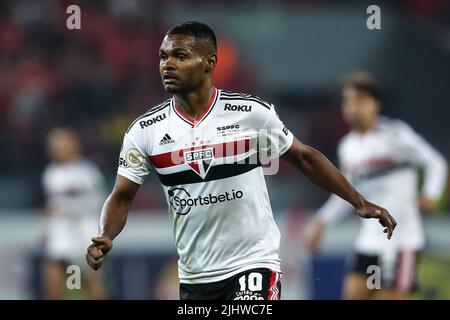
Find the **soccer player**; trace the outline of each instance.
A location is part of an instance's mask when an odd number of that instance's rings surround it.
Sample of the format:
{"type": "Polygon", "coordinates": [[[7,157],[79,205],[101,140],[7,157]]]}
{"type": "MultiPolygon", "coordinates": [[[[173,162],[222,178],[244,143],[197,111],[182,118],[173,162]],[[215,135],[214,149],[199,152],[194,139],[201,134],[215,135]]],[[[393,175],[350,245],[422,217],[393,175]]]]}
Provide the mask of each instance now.
{"type": "MultiPolygon", "coordinates": [[[[391,212],[395,212],[399,224],[394,237],[389,242],[379,236],[379,227],[371,221],[363,220],[354,248],[354,254],[350,260],[349,272],[344,281],[343,298],[348,299],[370,299],[377,290],[370,290],[367,286],[367,277],[373,273],[368,271],[368,267],[372,265],[380,266],[381,275],[381,287],[378,298],[385,299],[405,299],[414,287],[418,252],[424,247],[424,233],[420,212],[431,211],[446,185],[447,165],[443,156],[409,126],[405,122],[380,116],[380,94],[377,82],[370,74],[363,72],[354,72],[344,81],[342,92],[342,109],[344,120],[352,130],[340,140],[338,147],[338,159],[342,172],[362,193],[370,201],[381,203],[391,212]],[[423,168],[425,176],[422,192],[418,195],[418,167],[423,168]]],[[[328,201],[320,208],[307,233],[307,242],[312,252],[318,249],[326,225],[353,211],[348,204],[332,194],[328,201]]]]}
{"type": "Polygon", "coordinates": [[[88,237],[98,230],[97,213],[101,208],[104,197],[104,186],[102,174],[94,164],[80,155],[79,137],[73,130],[66,128],[55,128],[48,134],[48,152],[51,162],[45,169],[42,179],[43,187],[46,198],[46,229],[45,260],[43,274],[44,278],[45,298],[50,299],[63,299],[65,295],[67,274],[66,269],[69,264],[79,265],[83,277],[86,297],[90,299],[103,299],[103,292],[100,273],[96,273],[89,268],[81,268],[85,266],[84,259],[85,247],[89,244],[88,237]]]}
{"type": "Polygon", "coordinates": [[[167,201],[179,258],[180,299],[279,299],[281,271],[279,253],[280,234],[274,221],[261,165],[263,157],[270,157],[275,161],[281,157],[295,166],[318,185],[342,197],[354,206],[361,217],[378,219],[389,239],[397,222],[385,209],[365,200],[321,153],[301,143],[282,123],[275,111],[274,106],[252,95],[229,92],[214,87],[211,77],[217,62],[215,33],[206,25],[196,22],[187,22],[174,27],[167,32],[160,47],[160,73],[164,90],[173,94],[172,98],[151,109],[134,121],[126,132],[120,156],[118,173],[113,191],[106,201],[102,211],[100,236],[92,238],[93,243],[88,248],[86,258],[89,265],[96,270],[102,266],[105,255],[111,250],[114,238],[120,233],[126,222],[128,209],[139,187],[151,171],[158,175],[167,201]]]}

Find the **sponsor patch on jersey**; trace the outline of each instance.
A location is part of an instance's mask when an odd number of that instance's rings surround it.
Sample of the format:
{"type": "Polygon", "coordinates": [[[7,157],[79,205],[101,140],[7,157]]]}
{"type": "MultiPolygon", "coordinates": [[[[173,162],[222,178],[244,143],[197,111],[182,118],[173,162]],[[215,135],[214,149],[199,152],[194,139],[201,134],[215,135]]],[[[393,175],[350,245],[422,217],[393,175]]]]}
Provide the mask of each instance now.
{"type": "Polygon", "coordinates": [[[236,133],[240,132],[240,125],[238,124],[234,124],[232,125],[228,125],[215,128],[217,129],[217,136],[219,137],[223,137],[232,135],[236,133]]]}
{"type": "Polygon", "coordinates": [[[213,148],[209,147],[210,148],[205,148],[187,151],[184,151],[184,159],[185,163],[189,165],[191,169],[199,175],[203,179],[205,178],[208,172],[212,162],[214,159],[214,153],[213,148]]]}
{"type": "Polygon", "coordinates": [[[145,120],[143,120],[139,122],[141,129],[143,129],[149,126],[166,118],[166,113],[161,114],[163,115],[159,115],[155,117],[145,120]]]}
{"type": "Polygon", "coordinates": [[[252,106],[250,105],[234,105],[227,103],[226,103],[224,107],[224,111],[229,111],[246,112],[251,112],[252,106]]]}
{"type": "Polygon", "coordinates": [[[192,208],[217,204],[241,199],[244,195],[243,191],[231,189],[233,190],[217,194],[210,194],[193,196],[184,188],[175,187],[177,188],[169,188],[168,193],[169,203],[176,213],[182,215],[186,215],[190,212],[192,208]]]}
{"type": "Polygon", "coordinates": [[[141,166],[143,162],[143,157],[139,151],[137,149],[133,148],[127,151],[125,155],[125,160],[127,165],[132,168],[136,168],[141,166]]]}
{"type": "Polygon", "coordinates": [[[240,126],[238,125],[240,124],[235,124],[237,125],[229,125],[225,126],[217,127],[217,131],[221,131],[222,132],[230,130],[238,130],[240,126]]]}

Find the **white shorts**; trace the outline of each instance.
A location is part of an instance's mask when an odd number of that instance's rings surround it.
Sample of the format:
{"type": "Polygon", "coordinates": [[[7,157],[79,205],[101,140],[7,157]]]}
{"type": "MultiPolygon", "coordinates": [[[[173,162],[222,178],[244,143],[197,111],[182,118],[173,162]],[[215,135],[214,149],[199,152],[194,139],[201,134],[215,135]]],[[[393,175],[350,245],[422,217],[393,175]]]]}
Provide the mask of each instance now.
{"type": "Polygon", "coordinates": [[[98,234],[98,223],[97,219],[91,218],[86,218],[57,216],[53,216],[47,218],[47,227],[45,251],[45,255],[52,260],[62,260],[80,265],[82,265],[85,260],[86,248],[92,243],[90,238],[98,234]]]}

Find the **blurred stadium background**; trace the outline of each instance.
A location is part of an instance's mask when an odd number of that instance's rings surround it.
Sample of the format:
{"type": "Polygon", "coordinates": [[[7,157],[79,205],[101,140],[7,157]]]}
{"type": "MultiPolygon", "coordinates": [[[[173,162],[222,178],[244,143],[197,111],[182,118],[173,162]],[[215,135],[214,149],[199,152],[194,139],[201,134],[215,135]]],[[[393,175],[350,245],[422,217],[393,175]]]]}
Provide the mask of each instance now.
{"type": "MultiPolygon", "coordinates": [[[[362,1],[297,0],[263,1],[99,0],[95,1],[3,0],[0,4],[0,209],[0,299],[42,299],[41,265],[43,224],[41,174],[47,163],[45,140],[47,132],[56,125],[74,126],[81,135],[84,154],[98,164],[107,179],[106,194],[112,186],[124,131],[134,118],[166,97],[159,80],[157,51],[165,31],[174,24],[188,20],[197,20],[210,24],[218,36],[220,57],[215,84],[221,88],[252,93],[274,103],[281,117],[294,134],[335,161],[336,142],[348,131],[341,118],[337,82],[344,74],[356,69],[365,69],[374,73],[380,80],[384,95],[383,113],[407,121],[449,159],[450,155],[450,2],[445,0],[362,1]],[[81,30],[66,29],[67,5],[76,4],[81,7],[81,30]],[[366,8],[371,3],[381,7],[381,30],[368,30],[366,8]]],[[[288,299],[339,299],[344,257],[349,251],[358,226],[357,218],[349,218],[327,232],[322,252],[316,257],[309,256],[303,248],[302,231],[313,213],[328,196],[289,166],[283,165],[278,176],[268,176],[267,181],[275,215],[282,233],[282,254],[285,276],[283,296],[288,299]]],[[[115,242],[115,247],[106,266],[106,283],[109,297],[120,299],[164,299],[177,297],[176,257],[164,200],[158,180],[152,176],[140,190],[125,229],[115,242]]],[[[418,299],[450,299],[450,210],[447,190],[436,212],[425,217],[428,244],[420,262],[418,299]]],[[[82,298],[82,292],[70,292],[69,297],[82,298]]]]}

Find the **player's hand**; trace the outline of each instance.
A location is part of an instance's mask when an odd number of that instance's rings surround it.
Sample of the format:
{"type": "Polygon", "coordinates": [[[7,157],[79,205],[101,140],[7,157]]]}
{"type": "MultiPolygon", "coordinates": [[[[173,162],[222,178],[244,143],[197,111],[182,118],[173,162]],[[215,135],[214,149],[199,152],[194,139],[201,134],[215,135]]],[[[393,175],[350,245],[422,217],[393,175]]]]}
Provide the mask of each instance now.
{"type": "Polygon", "coordinates": [[[305,236],[306,245],[307,249],[313,253],[317,252],[319,250],[324,230],[325,230],[325,224],[318,218],[314,218],[309,224],[306,231],[305,236]]]}
{"type": "Polygon", "coordinates": [[[393,231],[396,227],[397,223],[393,217],[389,213],[387,210],[372,203],[365,201],[363,206],[357,209],[357,212],[360,217],[370,219],[368,218],[373,218],[378,219],[380,224],[385,228],[383,232],[388,234],[386,238],[391,239],[393,231]]]}
{"type": "Polygon", "coordinates": [[[424,195],[420,195],[418,199],[418,203],[421,213],[426,214],[430,213],[435,207],[436,205],[435,201],[424,195]]]}
{"type": "Polygon", "coordinates": [[[105,255],[111,250],[113,245],[111,240],[107,237],[92,237],[91,239],[93,243],[87,248],[86,260],[88,264],[92,269],[97,270],[102,266],[105,255]]]}

